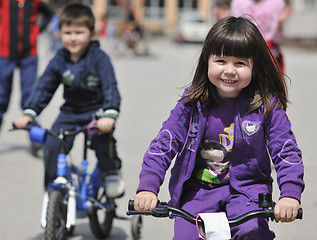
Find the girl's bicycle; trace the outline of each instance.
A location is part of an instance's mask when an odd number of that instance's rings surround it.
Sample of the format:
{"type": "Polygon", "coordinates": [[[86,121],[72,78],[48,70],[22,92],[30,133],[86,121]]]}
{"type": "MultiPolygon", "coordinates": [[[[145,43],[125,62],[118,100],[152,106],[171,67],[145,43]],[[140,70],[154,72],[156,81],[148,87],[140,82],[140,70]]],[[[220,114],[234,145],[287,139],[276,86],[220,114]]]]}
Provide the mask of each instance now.
{"type": "MultiPolygon", "coordinates": [[[[69,131],[61,129],[57,132],[53,132],[47,129],[44,129],[38,126],[28,126],[22,129],[29,131],[29,135],[32,142],[43,144],[47,135],[50,135],[60,139],[61,143],[60,152],[58,156],[57,167],[57,177],[49,186],[48,190],[44,195],[42,210],[41,223],[42,227],[45,228],[45,240],[61,240],[65,239],[74,232],[76,218],[88,216],[92,232],[97,239],[107,238],[109,236],[114,218],[127,219],[127,218],[117,216],[115,199],[108,198],[106,195],[106,187],[103,181],[105,175],[96,167],[92,173],[88,172],[87,151],[90,143],[89,136],[97,132],[97,121],[93,121],[86,126],[80,127],[73,131],[69,131]],[[77,166],[68,160],[66,150],[66,137],[75,136],[81,133],[84,134],[83,158],[81,161],[81,166],[77,166]]],[[[18,128],[14,128],[11,130],[18,130],[18,128]]]]}
{"type": "MultiPolygon", "coordinates": [[[[164,217],[173,217],[177,216],[182,218],[187,221],[197,226],[197,229],[200,235],[205,239],[206,237],[205,228],[205,224],[202,218],[198,216],[194,216],[186,211],[180,208],[169,205],[165,202],[158,202],[158,206],[150,211],[134,211],[134,201],[129,199],[127,215],[150,215],[161,218],[164,217]]],[[[234,219],[228,220],[228,223],[230,227],[236,226],[254,218],[264,218],[274,220],[274,208],[275,204],[272,200],[272,194],[268,193],[259,193],[259,201],[258,203],[260,210],[251,211],[244,214],[234,219]]],[[[142,225],[140,221],[138,225],[134,225],[132,231],[136,235],[140,236],[142,225]]],[[[302,219],[303,215],[303,211],[301,207],[298,212],[297,219],[302,219]]]]}

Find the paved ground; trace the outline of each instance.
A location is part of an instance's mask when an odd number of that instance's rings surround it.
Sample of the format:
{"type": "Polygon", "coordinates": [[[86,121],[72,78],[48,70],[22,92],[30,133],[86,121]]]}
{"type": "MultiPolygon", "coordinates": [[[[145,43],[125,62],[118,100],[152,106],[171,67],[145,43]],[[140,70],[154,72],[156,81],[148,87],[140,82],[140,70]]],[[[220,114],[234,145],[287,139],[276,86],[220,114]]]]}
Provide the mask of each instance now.
{"type": "MultiPolygon", "coordinates": [[[[128,199],[133,198],[138,182],[138,176],[143,155],[150,141],[154,137],[181,93],[181,88],[190,82],[200,49],[200,45],[176,45],[169,40],[159,39],[153,39],[151,43],[152,57],[134,57],[129,54],[123,56],[111,55],[118,80],[122,99],[121,115],[118,121],[116,133],[119,153],[124,163],[123,172],[126,184],[126,193],[124,197],[118,200],[118,214],[124,216],[126,211],[128,199]]],[[[0,235],[2,240],[23,239],[29,239],[36,240],[43,239],[43,231],[40,227],[40,214],[41,210],[43,167],[42,160],[32,157],[29,151],[29,144],[26,133],[21,131],[7,132],[13,119],[20,116],[21,112],[18,107],[19,97],[19,90],[18,77],[15,77],[13,94],[9,111],[6,115],[0,138],[0,174],[1,178],[0,187],[0,217],[0,235]]],[[[292,80],[290,91],[291,104],[288,111],[300,147],[303,151],[304,160],[306,168],[305,177],[307,186],[303,196],[304,219],[290,224],[270,224],[278,235],[277,239],[285,240],[314,239],[317,234],[315,217],[317,213],[317,194],[314,185],[317,179],[315,156],[314,124],[317,116],[316,104],[317,100],[316,90],[315,69],[317,65],[317,52],[300,49],[284,48],[288,74],[292,80]]],[[[172,221],[168,219],[155,219],[151,217],[144,217],[143,238],[153,240],[172,239],[172,221]]],[[[40,121],[44,127],[49,127],[57,113],[58,107],[61,103],[61,88],[42,114],[40,121]]],[[[123,240],[131,239],[130,221],[115,220],[110,239],[123,240]]],[[[77,224],[73,239],[94,239],[91,233],[86,219],[80,219],[77,224]]],[[[52,55],[48,50],[49,42],[45,36],[41,36],[40,55],[40,74],[52,55]]],[[[74,159],[80,156],[80,138],[75,143],[75,147],[72,153],[74,159]]],[[[168,200],[167,186],[165,182],[159,199],[168,200]]],[[[103,47],[109,51],[109,45],[103,41],[103,47]]],[[[278,188],[275,193],[276,200],[278,188]]]]}

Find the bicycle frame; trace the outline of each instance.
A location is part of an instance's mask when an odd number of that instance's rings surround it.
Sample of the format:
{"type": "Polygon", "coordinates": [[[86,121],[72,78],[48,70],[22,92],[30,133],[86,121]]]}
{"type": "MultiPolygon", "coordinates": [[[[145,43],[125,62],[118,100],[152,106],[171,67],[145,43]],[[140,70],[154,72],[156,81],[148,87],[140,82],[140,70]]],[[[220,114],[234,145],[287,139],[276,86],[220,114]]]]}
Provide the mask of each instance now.
{"type": "MultiPolygon", "coordinates": [[[[61,192],[66,196],[67,202],[67,218],[66,227],[69,228],[75,225],[77,215],[76,212],[87,211],[89,208],[96,190],[100,187],[105,187],[102,181],[103,174],[96,165],[94,172],[89,174],[87,167],[88,167],[87,154],[88,144],[88,133],[85,131],[86,127],[71,132],[60,130],[57,135],[49,131],[44,134],[49,134],[59,138],[62,142],[60,152],[57,159],[57,177],[49,186],[49,188],[57,190],[61,192]],[[74,136],[82,132],[84,133],[83,159],[82,159],[80,168],[67,162],[67,156],[65,146],[67,136],[74,136]],[[73,180],[75,175],[77,178],[77,182],[73,180]]],[[[49,198],[47,192],[44,196],[43,203],[41,220],[41,224],[44,229],[46,226],[46,210],[49,198]]],[[[97,206],[106,209],[110,207],[104,204],[97,206]]],[[[40,136],[39,139],[43,139],[40,136]]]]}

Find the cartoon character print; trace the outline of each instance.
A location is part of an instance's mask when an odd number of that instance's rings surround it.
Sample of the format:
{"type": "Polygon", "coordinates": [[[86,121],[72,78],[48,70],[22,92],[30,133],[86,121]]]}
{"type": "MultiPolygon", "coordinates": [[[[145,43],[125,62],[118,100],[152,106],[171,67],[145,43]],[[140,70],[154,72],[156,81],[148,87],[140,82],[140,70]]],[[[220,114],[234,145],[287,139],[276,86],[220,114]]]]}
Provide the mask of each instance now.
{"type": "Polygon", "coordinates": [[[209,170],[210,174],[214,176],[218,176],[225,169],[229,167],[229,161],[224,162],[229,152],[226,150],[224,146],[219,143],[212,141],[211,142],[207,142],[202,144],[202,149],[200,152],[201,156],[205,159],[208,166],[209,166],[209,170]]]}
{"type": "MultiPolygon", "coordinates": [[[[233,144],[233,129],[234,124],[231,124],[230,127],[223,129],[227,134],[219,134],[220,143],[215,141],[210,141],[201,143],[201,147],[200,154],[203,159],[204,159],[209,167],[202,170],[198,173],[196,177],[201,180],[210,183],[219,185],[220,181],[218,177],[228,171],[229,165],[228,156],[232,148],[233,144]]],[[[224,177],[227,181],[229,178],[229,173],[224,177]]]]}

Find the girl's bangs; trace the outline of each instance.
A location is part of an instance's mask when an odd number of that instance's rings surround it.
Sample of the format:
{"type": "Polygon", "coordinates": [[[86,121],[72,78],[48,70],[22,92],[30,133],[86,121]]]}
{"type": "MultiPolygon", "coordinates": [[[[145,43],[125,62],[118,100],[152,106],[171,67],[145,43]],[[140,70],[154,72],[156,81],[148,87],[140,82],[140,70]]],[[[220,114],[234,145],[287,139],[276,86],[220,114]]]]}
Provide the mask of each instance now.
{"type": "Polygon", "coordinates": [[[212,42],[214,43],[210,46],[211,48],[211,55],[230,56],[241,58],[252,58],[252,51],[253,47],[251,45],[250,41],[247,40],[246,36],[241,34],[229,35],[224,35],[219,34],[218,36],[214,36],[215,38],[212,42]]]}

